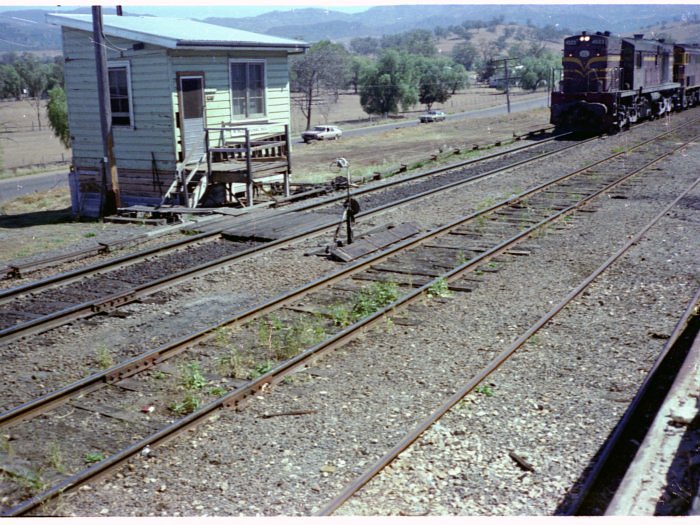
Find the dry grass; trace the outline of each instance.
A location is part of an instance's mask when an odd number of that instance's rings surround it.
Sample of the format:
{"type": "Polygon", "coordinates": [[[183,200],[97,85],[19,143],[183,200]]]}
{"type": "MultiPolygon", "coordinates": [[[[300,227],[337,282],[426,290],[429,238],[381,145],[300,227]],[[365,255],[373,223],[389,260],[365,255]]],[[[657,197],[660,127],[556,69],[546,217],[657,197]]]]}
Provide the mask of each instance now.
{"type": "Polygon", "coordinates": [[[55,189],[45,193],[37,193],[12,200],[0,206],[0,242],[3,246],[0,256],[0,261],[10,261],[61,248],[75,243],[83,237],[87,228],[94,230],[99,225],[74,223],[71,216],[70,197],[68,189],[55,189]]]}
{"type": "Polygon", "coordinates": [[[424,161],[434,155],[457,148],[470,149],[473,144],[493,143],[512,139],[513,133],[544,126],[548,123],[548,109],[543,109],[493,118],[468,119],[429,124],[392,130],[360,137],[345,138],[339,141],[296,144],[293,153],[293,182],[321,182],[338,175],[332,166],[335,158],[344,157],[350,164],[352,177],[362,177],[377,171],[385,171],[402,164],[408,165],[424,161]]]}
{"type": "Polygon", "coordinates": [[[69,163],[71,157],[70,150],[66,149],[54,135],[48,124],[48,118],[46,114],[46,101],[42,106],[41,129],[39,127],[34,101],[24,100],[0,102],[0,177],[4,178],[31,173],[69,163]]]}

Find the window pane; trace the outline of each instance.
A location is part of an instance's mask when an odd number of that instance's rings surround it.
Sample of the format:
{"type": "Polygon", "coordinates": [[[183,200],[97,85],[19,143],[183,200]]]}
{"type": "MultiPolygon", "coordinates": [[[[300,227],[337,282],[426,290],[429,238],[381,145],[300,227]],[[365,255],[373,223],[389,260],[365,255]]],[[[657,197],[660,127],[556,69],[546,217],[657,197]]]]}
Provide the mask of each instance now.
{"type": "Polygon", "coordinates": [[[108,71],[110,102],[110,107],[112,114],[112,125],[130,125],[130,106],[128,80],[128,73],[126,67],[110,67],[108,71]]]}
{"type": "Polygon", "coordinates": [[[250,74],[249,91],[249,114],[264,114],[264,69],[262,64],[250,64],[249,70],[250,74]]]}
{"type": "Polygon", "coordinates": [[[236,116],[248,117],[252,115],[260,115],[265,113],[264,100],[265,102],[265,88],[264,67],[264,63],[231,63],[230,67],[231,77],[232,113],[236,116]]]}
{"type": "Polygon", "coordinates": [[[232,100],[232,109],[234,115],[246,115],[246,104],[245,106],[247,77],[246,72],[246,64],[240,63],[231,63],[231,78],[232,100]]]}
{"type": "Polygon", "coordinates": [[[183,116],[185,119],[194,118],[201,118],[203,115],[203,107],[202,78],[181,78],[181,90],[183,94],[183,116]]]}

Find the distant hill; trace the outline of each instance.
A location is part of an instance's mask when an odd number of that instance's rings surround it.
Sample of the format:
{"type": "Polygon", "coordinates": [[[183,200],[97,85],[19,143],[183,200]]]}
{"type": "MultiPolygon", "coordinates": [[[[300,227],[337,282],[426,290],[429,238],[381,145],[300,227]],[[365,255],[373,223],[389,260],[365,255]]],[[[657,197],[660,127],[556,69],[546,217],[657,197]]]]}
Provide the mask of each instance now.
{"type": "Polygon", "coordinates": [[[273,12],[255,17],[243,18],[207,18],[207,22],[285,37],[299,37],[312,42],[327,38],[334,40],[360,36],[380,36],[384,34],[394,34],[413,29],[424,29],[431,30],[438,26],[447,27],[468,20],[488,21],[502,17],[505,23],[524,25],[530,24],[541,27],[549,25],[572,29],[573,33],[584,30],[631,34],[642,28],[685,18],[700,17],[700,5],[586,5],[582,4],[562,5],[430,5],[383,6],[371,8],[361,13],[349,14],[313,8],[301,9],[288,12],[273,12]]]}
{"type": "MultiPolygon", "coordinates": [[[[577,32],[582,30],[595,31],[609,30],[614,33],[632,34],[648,27],[700,18],[700,5],[587,5],[583,4],[561,5],[426,5],[379,6],[354,14],[315,8],[302,8],[289,11],[277,11],[253,17],[239,18],[216,17],[203,19],[207,22],[255,32],[305,40],[312,42],[323,39],[346,41],[353,37],[393,34],[413,29],[431,30],[438,26],[447,27],[469,20],[490,21],[496,19],[520,25],[555,26],[577,32]]],[[[0,52],[9,52],[60,50],[60,30],[45,23],[45,14],[52,11],[36,10],[0,11],[0,52]]],[[[167,7],[153,7],[153,14],[167,16],[167,7]]],[[[90,12],[88,7],[69,12],[90,12]]],[[[125,15],[129,14],[128,6],[124,6],[125,15]]],[[[104,8],[105,14],[115,9],[104,8]]]]}
{"type": "MultiPolygon", "coordinates": [[[[37,52],[61,52],[62,45],[59,27],[46,23],[46,14],[54,11],[49,10],[27,9],[28,10],[6,11],[0,12],[0,52],[14,52],[21,53],[26,51],[37,52]]],[[[69,12],[71,13],[91,13],[91,8],[80,8],[69,12]]],[[[103,13],[115,13],[114,9],[103,9],[103,13]]]]}

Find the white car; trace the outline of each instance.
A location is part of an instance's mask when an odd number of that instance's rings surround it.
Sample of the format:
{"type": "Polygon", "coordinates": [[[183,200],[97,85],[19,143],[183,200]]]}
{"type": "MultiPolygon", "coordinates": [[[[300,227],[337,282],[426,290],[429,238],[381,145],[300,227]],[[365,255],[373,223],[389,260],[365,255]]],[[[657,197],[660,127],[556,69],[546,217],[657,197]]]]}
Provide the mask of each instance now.
{"type": "Polygon", "coordinates": [[[446,119],[446,115],[443,111],[431,110],[420,116],[420,122],[423,123],[442,121],[446,119]]]}
{"type": "Polygon", "coordinates": [[[341,138],[342,134],[341,129],[336,126],[319,125],[302,133],[301,137],[306,144],[312,140],[336,140],[341,138]]]}

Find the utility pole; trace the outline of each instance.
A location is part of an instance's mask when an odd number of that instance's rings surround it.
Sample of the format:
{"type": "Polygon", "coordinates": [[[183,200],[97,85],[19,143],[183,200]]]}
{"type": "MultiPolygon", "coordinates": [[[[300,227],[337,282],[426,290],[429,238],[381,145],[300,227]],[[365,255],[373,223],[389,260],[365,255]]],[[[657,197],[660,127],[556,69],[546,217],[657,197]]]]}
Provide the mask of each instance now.
{"type": "Polygon", "coordinates": [[[509,90],[510,84],[510,80],[508,62],[510,60],[518,60],[518,58],[505,58],[500,60],[493,60],[493,62],[503,62],[504,66],[505,78],[505,91],[507,103],[507,113],[509,114],[511,113],[510,94],[509,90]]]}
{"type": "Polygon", "coordinates": [[[111,105],[109,91],[109,81],[106,50],[104,39],[102,15],[101,6],[92,6],[93,30],[93,38],[95,49],[98,97],[101,129],[103,149],[103,157],[101,165],[104,198],[101,208],[101,216],[115,212],[121,205],[118,173],[114,156],[114,146],[112,126],[111,105]]]}

